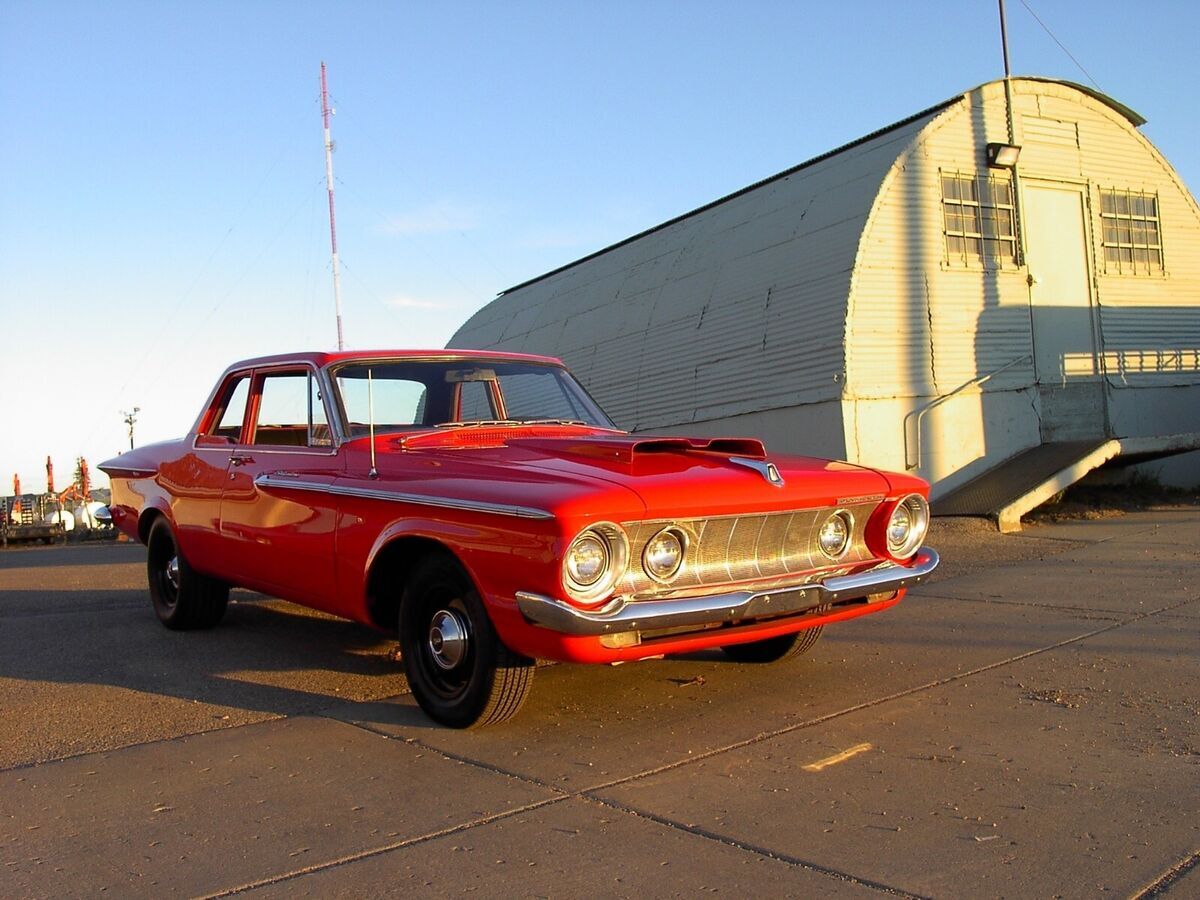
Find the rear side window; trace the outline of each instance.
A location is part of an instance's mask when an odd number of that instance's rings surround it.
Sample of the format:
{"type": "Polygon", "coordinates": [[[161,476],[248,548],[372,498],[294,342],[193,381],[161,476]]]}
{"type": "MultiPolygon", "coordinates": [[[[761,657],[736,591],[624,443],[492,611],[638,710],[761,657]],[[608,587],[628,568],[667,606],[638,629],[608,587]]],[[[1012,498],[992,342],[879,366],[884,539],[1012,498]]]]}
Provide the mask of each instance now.
{"type": "Polygon", "coordinates": [[[223,409],[220,415],[215,428],[211,431],[212,435],[224,438],[235,443],[239,440],[245,413],[249,389],[249,376],[242,376],[235,381],[227,393],[223,409]]]}

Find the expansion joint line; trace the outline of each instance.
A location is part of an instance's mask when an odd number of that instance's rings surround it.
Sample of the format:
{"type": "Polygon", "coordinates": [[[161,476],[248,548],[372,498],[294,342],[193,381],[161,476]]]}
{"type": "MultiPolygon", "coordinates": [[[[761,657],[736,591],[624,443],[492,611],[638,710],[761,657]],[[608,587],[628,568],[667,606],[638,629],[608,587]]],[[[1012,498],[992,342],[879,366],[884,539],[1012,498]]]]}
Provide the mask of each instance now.
{"type": "Polygon", "coordinates": [[[1150,884],[1131,896],[1133,900],[1148,900],[1169,894],[1172,886],[1179,880],[1200,865],[1200,850],[1196,850],[1187,858],[1178,863],[1150,884]]]}
{"type": "Polygon", "coordinates": [[[581,799],[612,810],[653,822],[676,831],[710,840],[723,845],[848,883],[907,900],[928,900],[923,897],[886,884],[859,877],[849,873],[742,841],[693,825],[685,825],[669,818],[621,804],[611,800],[595,796],[589,792],[583,792],[581,799]]]}
{"type": "Polygon", "coordinates": [[[344,856],[225,889],[203,896],[208,900],[226,897],[293,880],[301,877],[374,857],[397,850],[426,843],[433,840],[499,821],[546,806],[561,802],[564,797],[553,797],[531,803],[432,832],[344,856]]]}

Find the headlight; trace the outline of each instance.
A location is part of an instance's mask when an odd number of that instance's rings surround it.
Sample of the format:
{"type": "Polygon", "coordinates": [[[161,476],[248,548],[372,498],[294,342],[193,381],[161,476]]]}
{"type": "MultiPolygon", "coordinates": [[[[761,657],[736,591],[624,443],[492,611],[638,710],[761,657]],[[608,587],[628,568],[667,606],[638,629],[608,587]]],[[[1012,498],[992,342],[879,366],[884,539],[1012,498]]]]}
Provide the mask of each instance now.
{"type": "Polygon", "coordinates": [[[849,514],[843,511],[837,511],[829,516],[822,525],[818,534],[818,545],[822,552],[828,557],[836,560],[844,554],[849,546],[852,528],[852,521],[849,514]]]}
{"type": "Polygon", "coordinates": [[[616,581],[624,574],[628,555],[627,539],[621,527],[611,523],[599,523],[580,533],[570,544],[565,554],[562,565],[564,585],[572,598],[584,602],[600,599],[611,590],[616,581]]]}
{"type": "Polygon", "coordinates": [[[610,566],[610,555],[606,541],[597,534],[584,534],[573,543],[567,554],[567,573],[574,584],[583,587],[593,586],[610,566]]]}
{"type": "Polygon", "coordinates": [[[673,578],[681,568],[684,559],[686,538],[677,528],[666,528],[658,533],[646,544],[642,557],[643,567],[648,574],[657,581],[666,582],[673,578]]]}
{"type": "Polygon", "coordinates": [[[923,542],[929,526],[929,509],[928,504],[923,497],[917,494],[910,494],[902,499],[893,510],[887,526],[887,542],[889,552],[899,558],[907,558],[913,555],[923,542]]]}

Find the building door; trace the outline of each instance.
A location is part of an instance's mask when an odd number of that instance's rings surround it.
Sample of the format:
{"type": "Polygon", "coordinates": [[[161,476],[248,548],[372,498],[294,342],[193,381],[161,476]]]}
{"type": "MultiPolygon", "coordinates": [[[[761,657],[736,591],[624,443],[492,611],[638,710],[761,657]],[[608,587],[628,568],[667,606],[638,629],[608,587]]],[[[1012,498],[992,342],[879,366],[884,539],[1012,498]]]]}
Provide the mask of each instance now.
{"type": "Polygon", "coordinates": [[[1040,402],[1041,436],[1044,442],[1098,439],[1107,434],[1104,386],[1097,353],[1097,329],[1090,277],[1086,209],[1083,187],[1056,183],[1026,181],[1023,192],[1027,258],[1030,275],[1030,298],[1035,368],[1040,402]]]}

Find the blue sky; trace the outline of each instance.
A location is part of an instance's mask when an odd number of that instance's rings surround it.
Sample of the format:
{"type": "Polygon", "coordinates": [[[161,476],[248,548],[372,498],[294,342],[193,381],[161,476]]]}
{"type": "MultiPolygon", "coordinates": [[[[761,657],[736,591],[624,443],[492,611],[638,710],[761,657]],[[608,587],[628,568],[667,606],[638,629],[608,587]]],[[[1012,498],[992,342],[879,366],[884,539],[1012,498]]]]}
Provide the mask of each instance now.
{"type": "MultiPolygon", "coordinates": [[[[348,347],[441,346],[462,321],[501,290],[1001,75],[997,3],[851,0],[833,4],[755,2],[453,3],[77,3],[0,0],[0,172],[0,495],[18,471],[26,491],[44,489],[44,457],[53,455],[61,484],[81,454],[95,464],[128,445],[120,412],[139,405],[138,444],[185,433],[219,372],[236,358],[333,346],[335,342],[318,84],[319,63],[329,65],[346,338],[348,347]]],[[[1103,89],[1150,120],[1143,129],[1195,192],[1200,181],[1198,117],[1200,3],[1008,0],[1013,72],[1089,81],[1031,15],[1030,6],[1103,89]]]]}

